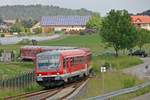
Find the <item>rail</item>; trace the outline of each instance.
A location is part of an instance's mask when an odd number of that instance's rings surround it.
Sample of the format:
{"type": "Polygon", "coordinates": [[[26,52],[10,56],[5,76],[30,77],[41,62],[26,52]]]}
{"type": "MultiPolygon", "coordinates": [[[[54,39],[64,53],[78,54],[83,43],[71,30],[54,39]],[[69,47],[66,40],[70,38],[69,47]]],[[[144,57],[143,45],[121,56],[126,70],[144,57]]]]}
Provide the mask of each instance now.
{"type": "Polygon", "coordinates": [[[104,100],[111,99],[111,98],[125,94],[137,91],[138,90],[142,89],[150,85],[150,81],[147,82],[142,84],[140,84],[138,85],[133,87],[122,89],[108,93],[106,93],[106,94],[94,97],[88,98],[88,100],[104,100]]]}
{"type": "Polygon", "coordinates": [[[85,80],[88,80],[86,79],[88,78],[84,79],[74,82],[67,84],[64,85],[64,86],[52,88],[53,89],[43,90],[34,92],[21,94],[14,96],[10,96],[3,99],[6,100],[18,100],[22,99],[33,100],[38,100],[36,99],[41,100],[47,100],[45,99],[52,100],[57,100],[57,99],[61,100],[66,98],[70,95],[83,84],[84,84],[85,80]]]}

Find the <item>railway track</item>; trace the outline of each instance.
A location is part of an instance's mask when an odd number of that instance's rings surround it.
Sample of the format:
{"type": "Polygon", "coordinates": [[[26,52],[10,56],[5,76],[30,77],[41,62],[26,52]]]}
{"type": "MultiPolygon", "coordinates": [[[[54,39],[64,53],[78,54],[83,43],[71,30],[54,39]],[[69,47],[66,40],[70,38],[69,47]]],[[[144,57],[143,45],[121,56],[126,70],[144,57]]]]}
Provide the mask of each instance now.
{"type": "Polygon", "coordinates": [[[63,86],[54,88],[54,89],[43,90],[35,92],[22,94],[10,97],[7,97],[3,99],[6,100],[62,100],[66,98],[79,88],[87,79],[88,78],[84,79],[70,83],[66,84],[63,86]]]}

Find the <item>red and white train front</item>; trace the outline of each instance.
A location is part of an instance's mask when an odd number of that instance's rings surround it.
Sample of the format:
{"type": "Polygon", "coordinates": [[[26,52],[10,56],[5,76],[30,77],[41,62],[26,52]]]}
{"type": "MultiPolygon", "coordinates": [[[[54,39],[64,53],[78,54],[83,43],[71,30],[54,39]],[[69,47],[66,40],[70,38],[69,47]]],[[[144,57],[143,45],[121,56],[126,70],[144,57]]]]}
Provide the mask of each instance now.
{"type": "Polygon", "coordinates": [[[88,75],[91,68],[90,65],[91,58],[91,54],[90,50],[86,49],[74,49],[72,50],[61,50],[49,51],[43,52],[37,55],[36,60],[36,70],[35,68],[36,79],[37,83],[45,87],[51,86],[49,85],[54,84],[60,82],[66,82],[70,79],[76,77],[82,76],[84,75],[88,75]]]}

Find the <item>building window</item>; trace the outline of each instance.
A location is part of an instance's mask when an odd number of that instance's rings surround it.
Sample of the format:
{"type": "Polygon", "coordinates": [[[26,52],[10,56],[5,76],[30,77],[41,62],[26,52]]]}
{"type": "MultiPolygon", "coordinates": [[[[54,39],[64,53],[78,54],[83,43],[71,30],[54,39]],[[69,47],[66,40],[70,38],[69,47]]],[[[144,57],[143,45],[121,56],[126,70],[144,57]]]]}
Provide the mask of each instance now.
{"type": "Polygon", "coordinates": [[[142,27],[147,27],[149,25],[147,24],[142,24],[142,27]]]}

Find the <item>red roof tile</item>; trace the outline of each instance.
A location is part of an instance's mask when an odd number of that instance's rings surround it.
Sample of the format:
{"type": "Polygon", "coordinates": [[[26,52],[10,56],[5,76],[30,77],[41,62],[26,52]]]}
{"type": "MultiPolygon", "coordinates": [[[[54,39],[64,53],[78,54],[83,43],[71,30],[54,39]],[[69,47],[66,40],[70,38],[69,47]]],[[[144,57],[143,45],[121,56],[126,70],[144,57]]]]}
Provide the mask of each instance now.
{"type": "Polygon", "coordinates": [[[150,16],[144,16],[141,15],[137,16],[131,16],[133,23],[137,24],[140,23],[150,23],[150,16]]]}

